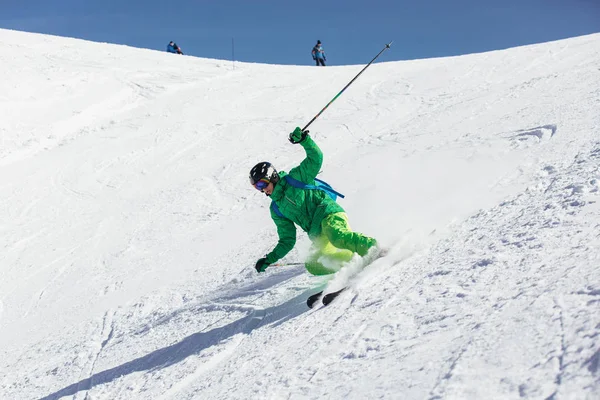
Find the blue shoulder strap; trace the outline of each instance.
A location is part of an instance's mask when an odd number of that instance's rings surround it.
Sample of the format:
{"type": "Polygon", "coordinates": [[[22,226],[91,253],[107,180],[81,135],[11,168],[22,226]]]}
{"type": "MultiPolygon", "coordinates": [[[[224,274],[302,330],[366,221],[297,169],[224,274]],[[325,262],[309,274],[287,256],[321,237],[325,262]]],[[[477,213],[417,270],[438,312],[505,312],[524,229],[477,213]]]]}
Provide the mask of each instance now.
{"type": "MultiPolygon", "coordinates": [[[[296,188],[299,188],[311,190],[321,190],[325,192],[335,201],[338,196],[344,199],[344,195],[336,191],[326,182],[319,179],[315,178],[316,185],[310,185],[291,177],[290,175],[286,175],[284,178],[288,184],[296,188]]],[[[272,200],[270,208],[277,216],[286,218],[283,214],[279,209],[276,203],[272,200]]]]}
{"type": "Polygon", "coordinates": [[[317,178],[315,178],[315,182],[317,182],[317,184],[316,188],[319,189],[326,191],[335,201],[336,197],[344,198],[346,197],[342,194],[333,189],[328,183],[317,178]]]}
{"type": "Polygon", "coordinates": [[[290,175],[286,175],[284,178],[287,182],[289,184],[294,187],[299,188],[313,190],[323,190],[331,197],[335,200],[338,196],[344,199],[344,195],[336,191],[326,182],[319,179],[315,178],[316,185],[310,185],[291,177],[290,175]]]}
{"type": "Polygon", "coordinates": [[[270,207],[273,212],[278,216],[280,217],[284,217],[285,218],[284,216],[279,209],[277,205],[273,200],[270,207]]]}

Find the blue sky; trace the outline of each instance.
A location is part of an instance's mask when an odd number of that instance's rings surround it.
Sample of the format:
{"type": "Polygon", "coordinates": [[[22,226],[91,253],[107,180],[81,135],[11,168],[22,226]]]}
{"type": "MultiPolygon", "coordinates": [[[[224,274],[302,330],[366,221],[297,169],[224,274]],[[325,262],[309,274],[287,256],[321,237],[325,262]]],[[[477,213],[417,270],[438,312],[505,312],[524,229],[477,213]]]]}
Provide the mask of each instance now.
{"type": "Polygon", "coordinates": [[[52,34],[154,49],[164,51],[169,40],[175,40],[188,55],[232,60],[232,38],[234,59],[241,61],[287,64],[312,65],[310,50],[318,38],[322,41],[330,65],[365,64],[390,40],[394,40],[393,51],[387,51],[382,61],[436,57],[486,51],[600,32],[600,0],[398,0],[381,1],[339,0],[335,1],[187,0],[158,1],[154,0],[1,0],[0,28],[52,34]]]}

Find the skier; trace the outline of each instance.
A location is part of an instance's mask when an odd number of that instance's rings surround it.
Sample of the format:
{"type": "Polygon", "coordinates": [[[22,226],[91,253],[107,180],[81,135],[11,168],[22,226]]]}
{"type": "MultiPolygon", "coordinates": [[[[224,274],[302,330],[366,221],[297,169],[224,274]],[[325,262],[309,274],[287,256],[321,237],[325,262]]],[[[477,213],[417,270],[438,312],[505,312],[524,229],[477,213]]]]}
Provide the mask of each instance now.
{"type": "Polygon", "coordinates": [[[167,47],[167,52],[172,53],[180,54],[183,55],[183,53],[181,49],[174,41],[170,41],[167,47]]]}
{"type": "Polygon", "coordinates": [[[348,223],[348,218],[342,207],[326,192],[315,187],[315,179],[322,165],[323,155],[320,149],[308,134],[309,130],[303,131],[298,126],[289,136],[290,143],[301,144],[306,153],[306,158],[296,167],[291,169],[289,174],[283,171],[278,172],[269,162],[260,162],[250,170],[250,182],[255,188],[271,198],[272,202],[270,212],[277,229],[279,241],[272,251],[256,262],[255,268],[259,273],[264,272],[269,265],[284,257],[296,245],[296,224],[307,233],[312,242],[311,252],[305,264],[306,269],[313,275],[324,275],[334,273],[342,262],[349,261],[354,253],[364,256],[372,247],[377,246],[377,241],[360,233],[352,232],[348,223]]]}
{"type": "Polygon", "coordinates": [[[321,45],[321,41],[319,40],[318,40],[316,45],[314,46],[312,50],[312,54],[313,60],[317,61],[316,62],[316,66],[325,66],[326,57],[323,49],[321,45]]]}

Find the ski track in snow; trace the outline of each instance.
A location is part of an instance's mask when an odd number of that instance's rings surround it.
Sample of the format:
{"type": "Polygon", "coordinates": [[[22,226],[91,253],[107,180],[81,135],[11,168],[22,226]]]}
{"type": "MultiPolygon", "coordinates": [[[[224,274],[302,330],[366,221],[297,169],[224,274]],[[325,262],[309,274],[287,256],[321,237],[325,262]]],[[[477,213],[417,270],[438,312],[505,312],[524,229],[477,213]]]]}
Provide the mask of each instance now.
{"type": "MultiPolygon", "coordinates": [[[[323,278],[307,276],[303,266],[272,267],[259,276],[252,268],[256,259],[270,250],[276,239],[264,196],[248,189],[245,167],[270,154],[285,169],[301,160],[301,149],[291,148],[282,134],[329,99],[322,86],[342,87],[353,67],[311,68],[242,64],[235,71],[219,60],[168,57],[160,53],[0,30],[0,38],[16,36],[27,48],[27,70],[12,58],[4,60],[32,85],[17,90],[5,81],[7,114],[0,131],[7,139],[0,153],[0,188],[5,199],[0,211],[10,224],[0,227],[3,246],[0,291],[0,397],[49,399],[316,399],[327,398],[480,399],[484,398],[595,399],[600,390],[600,285],[597,268],[600,257],[600,150],[598,35],[471,56],[374,65],[316,124],[311,134],[325,151],[324,171],[341,187],[353,227],[386,239],[391,251],[354,277],[339,273],[328,285],[323,278]],[[349,286],[331,305],[309,310],[304,302],[311,293],[349,286]]],[[[300,259],[304,250],[295,249],[288,259],[300,259]]]]}
{"type": "MultiPolygon", "coordinates": [[[[260,280],[255,278],[249,282],[235,283],[230,282],[217,291],[215,297],[205,299],[200,303],[190,305],[155,319],[136,331],[128,333],[115,333],[115,322],[111,323],[110,333],[106,334],[108,321],[105,315],[102,330],[104,339],[99,349],[90,358],[90,366],[77,383],[43,398],[52,399],[71,395],[76,396],[98,385],[121,379],[137,371],[149,371],[159,370],[194,355],[200,356],[200,362],[189,366],[189,370],[160,396],[161,399],[178,398],[180,392],[221,363],[226,362],[252,331],[268,324],[280,324],[306,310],[304,302],[310,288],[302,288],[299,295],[283,304],[273,307],[264,308],[256,306],[253,302],[243,303],[244,299],[259,299],[267,294],[277,295],[280,290],[276,287],[304,272],[303,268],[294,268],[260,280]],[[119,367],[94,373],[98,359],[110,341],[114,342],[109,351],[117,351],[123,338],[129,335],[138,336],[142,338],[152,331],[160,330],[162,326],[189,322],[189,314],[195,315],[201,312],[207,314],[214,312],[237,313],[241,315],[239,319],[227,322],[229,318],[225,316],[195,333],[183,338],[178,342],[119,367]],[[275,287],[274,293],[267,293],[271,287],[275,287]]],[[[297,291],[298,287],[291,290],[297,291]]]]}

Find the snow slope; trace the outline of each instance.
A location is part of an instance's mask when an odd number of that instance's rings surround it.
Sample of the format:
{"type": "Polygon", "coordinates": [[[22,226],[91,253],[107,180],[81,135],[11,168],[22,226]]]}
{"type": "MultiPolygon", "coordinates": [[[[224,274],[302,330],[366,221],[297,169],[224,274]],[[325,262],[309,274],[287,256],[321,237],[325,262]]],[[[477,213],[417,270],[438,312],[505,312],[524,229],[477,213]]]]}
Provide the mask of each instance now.
{"type": "MultiPolygon", "coordinates": [[[[500,51],[458,57],[373,64],[311,127],[311,134],[325,154],[322,177],[347,196],[342,203],[354,229],[375,236],[392,250],[352,281],[351,288],[327,308],[307,309],[305,299],[325,284],[322,278],[310,277],[301,266],[272,267],[259,276],[252,265],[275,245],[278,236],[268,214],[269,200],[248,185],[248,170],[265,159],[286,171],[303,160],[303,149],[286,141],[288,132],[312,118],[363,66],[317,68],[237,63],[180,56],[128,47],[0,30],[0,198],[0,399],[373,399],[598,399],[600,389],[600,34],[500,51]]],[[[310,243],[300,232],[298,247],[283,261],[300,262],[310,243]]],[[[388,51],[402,51],[401,42],[388,51]]]]}

